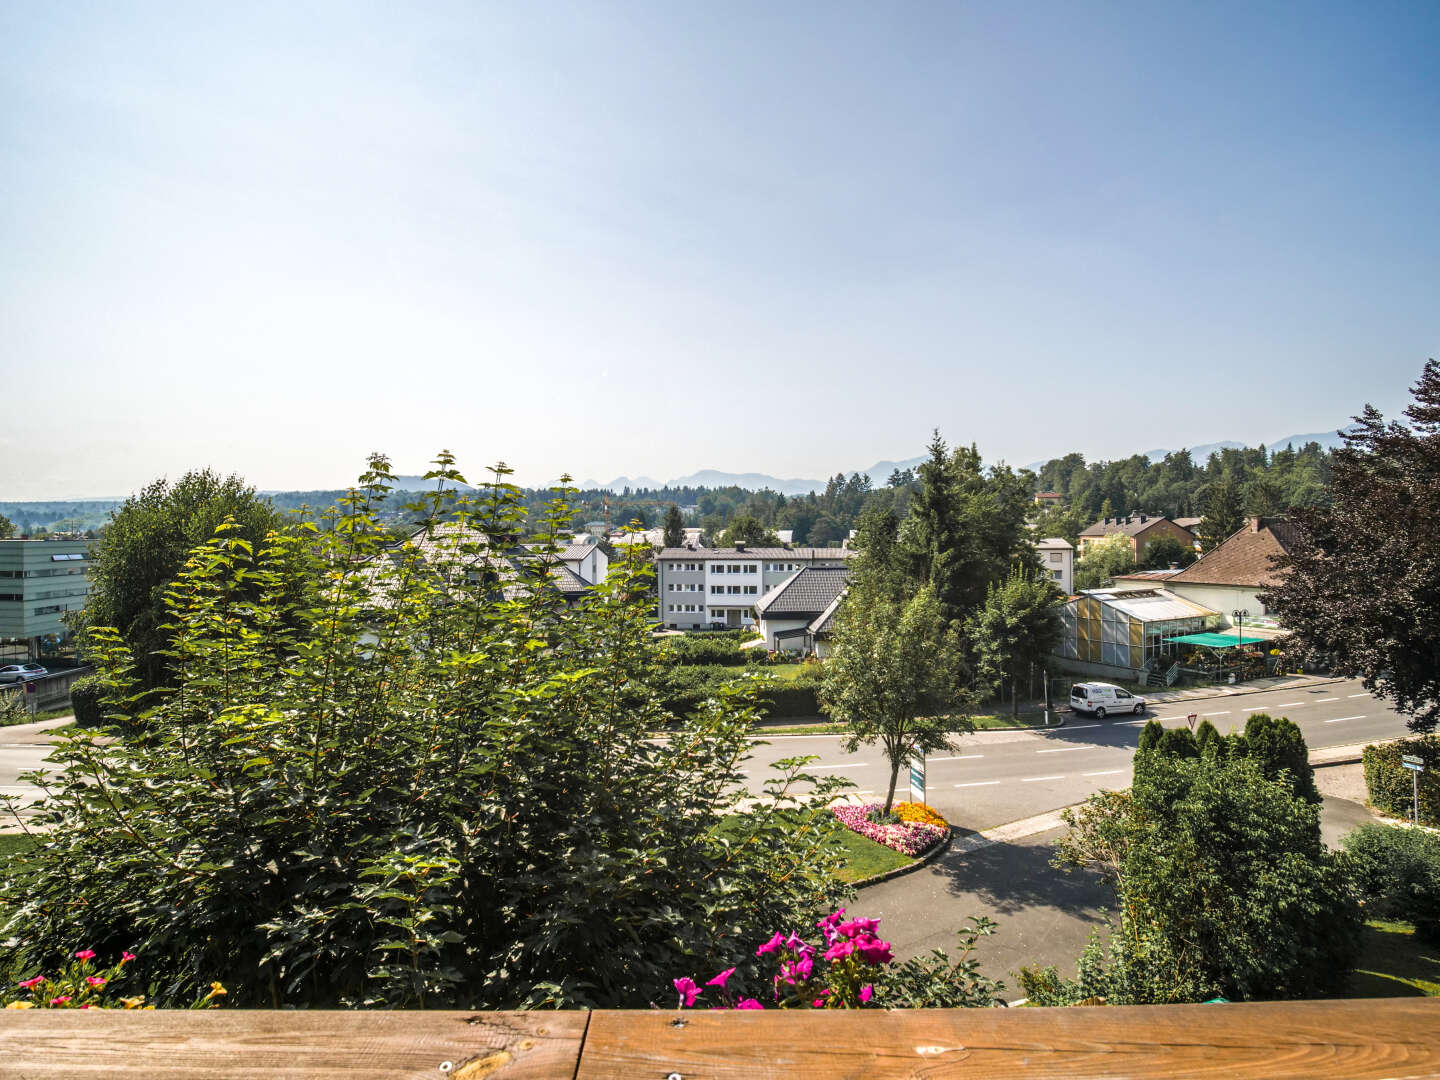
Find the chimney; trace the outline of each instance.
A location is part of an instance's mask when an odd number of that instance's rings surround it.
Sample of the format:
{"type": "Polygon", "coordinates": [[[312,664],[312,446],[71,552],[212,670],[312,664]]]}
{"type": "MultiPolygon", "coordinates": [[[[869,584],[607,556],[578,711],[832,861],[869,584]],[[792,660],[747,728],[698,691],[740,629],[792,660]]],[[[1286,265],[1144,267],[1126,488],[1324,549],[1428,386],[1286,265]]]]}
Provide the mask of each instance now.
{"type": "Polygon", "coordinates": [[[1261,528],[1261,518],[1257,516],[1249,518],[1250,531],[1258,533],[1261,528]]]}
{"type": "Polygon", "coordinates": [[[735,545],[735,549],[737,553],[743,553],[746,549],[746,544],[743,542],[737,542],[735,545]]]}
{"type": "Polygon", "coordinates": [[[1139,520],[1143,525],[1147,520],[1147,515],[1143,513],[1139,515],[1139,520]]]}

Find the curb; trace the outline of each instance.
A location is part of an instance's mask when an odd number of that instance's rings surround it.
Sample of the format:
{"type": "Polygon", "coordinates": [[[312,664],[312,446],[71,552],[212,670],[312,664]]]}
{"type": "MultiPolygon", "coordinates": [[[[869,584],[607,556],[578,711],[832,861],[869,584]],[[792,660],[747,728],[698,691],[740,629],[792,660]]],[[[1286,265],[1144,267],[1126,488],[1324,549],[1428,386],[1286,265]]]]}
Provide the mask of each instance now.
{"type": "Polygon", "coordinates": [[[951,848],[954,838],[955,827],[951,826],[944,837],[925,854],[911,863],[879,874],[850,883],[853,888],[858,889],[882,883],[914,872],[928,865],[951,848]]]}
{"type": "MultiPolygon", "coordinates": [[[[1221,698],[1276,691],[1295,688],[1283,686],[1259,687],[1241,683],[1233,687],[1228,685],[1192,688],[1195,693],[1187,691],[1176,692],[1162,691],[1161,694],[1177,694],[1172,697],[1163,697],[1159,695],[1141,694],[1149,702],[1174,703],[1189,700],[1202,700],[1209,697],[1221,698]]],[[[1316,680],[1301,686],[1320,686],[1347,681],[1346,677],[1336,676],[1316,680]]]]}

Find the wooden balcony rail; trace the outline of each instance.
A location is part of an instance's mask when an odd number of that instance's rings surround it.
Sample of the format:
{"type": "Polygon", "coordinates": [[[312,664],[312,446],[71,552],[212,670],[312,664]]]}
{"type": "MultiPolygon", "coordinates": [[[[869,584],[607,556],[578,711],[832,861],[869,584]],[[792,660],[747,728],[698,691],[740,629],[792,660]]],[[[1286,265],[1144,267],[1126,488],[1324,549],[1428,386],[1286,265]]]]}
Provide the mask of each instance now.
{"type": "Polygon", "coordinates": [[[758,1080],[762,1078],[1065,1078],[1236,1078],[1260,1080],[1440,1077],[1440,998],[1113,1008],[819,1012],[604,1011],[549,1013],[188,1011],[165,1012],[23,1011],[0,1013],[0,1078],[104,1077],[120,1080],[221,1077],[362,1080],[497,1080],[621,1078],[625,1080],[758,1080]]]}

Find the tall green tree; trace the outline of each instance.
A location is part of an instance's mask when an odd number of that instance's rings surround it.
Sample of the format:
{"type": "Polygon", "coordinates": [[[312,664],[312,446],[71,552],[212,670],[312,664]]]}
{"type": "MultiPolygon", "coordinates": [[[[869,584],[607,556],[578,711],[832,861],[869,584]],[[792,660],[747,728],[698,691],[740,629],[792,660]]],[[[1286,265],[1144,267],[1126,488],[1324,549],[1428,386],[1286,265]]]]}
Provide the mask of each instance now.
{"type": "Polygon", "coordinates": [[[1115,575],[1133,572],[1136,566],[1131,541],[1126,535],[1116,533],[1088,546],[1075,564],[1074,577],[1074,587],[1078,590],[1098,588],[1108,583],[1115,575]]]}
{"type": "Polygon", "coordinates": [[[664,521],[664,531],[663,542],[665,547],[678,547],[683,545],[685,536],[682,517],[676,505],[672,503],[667,510],[664,521]]]}
{"type": "Polygon", "coordinates": [[[1052,582],[1017,566],[1003,583],[992,584],[986,603],[966,624],[975,666],[976,681],[993,689],[1008,681],[1011,688],[1012,717],[1019,714],[1019,681],[1045,663],[1047,657],[1059,644],[1062,632],[1057,603],[1060,597],[1052,582]]]}
{"type": "MultiPolygon", "coordinates": [[[[133,734],[115,741],[79,733],[58,745],[35,852],[6,865],[0,899],[0,969],[36,970],[81,942],[107,956],[131,949],[136,977],[161,1006],[190,1000],[217,978],[240,1006],[509,1007],[646,1006],[677,972],[737,968],[757,982],[756,929],[806,924],[838,897],[827,782],[794,800],[804,760],[786,762],[753,810],[733,816],[757,702],[742,683],[681,719],[661,705],[646,556],[631,547],[590,599],[570,607],[554,588],[545,556],[514,562],[510,539],[525,523],[524,501],[502,468],[475,494],[418,503],[419,531],[395,547],[378,517],[391,482],[388,464],[380,458],[324,524],[290,522],[253,547],[233,525],[198,547],[167,592],[173,679],[140,697],[131,653],[116,631],[93,627],[109,712],[125,719],[133,734]]],[[[564,488],[545,507],[540,538],[551,550],[575,515],[564,488]]],[[[464,480],[444,454],[431,477],[464,480]]]]}
{"type": "Polygon", "coordinates": [[[1065,811],[1073,829],[1059,847],[1062,862],[1098,868],[1115,882],[1119,914],[1107,959],[1097,940],[1080,960],[1078,981],[1062,982],[1053,970],[1023,973],[1022,984],[1038,1004],[1068,1004],[1098,996],[1113,1004],[1179,1003],[1213,998],[1246,999],[1311,997],[1342,988],[1357,950],[1360,918],[1341,863],[1325,849],[1320,836],[1318,806],[1298,794],[1287,776],[1271,780],[1258,760],[1214,751],[1215,738],[1205,737],[1205,752],[1183,728],[1178,742],[1151,737],[1136,751],[1134,781],[1129,793],[1106,792],[1091,798],[1079,812],[1065,811]]]}
{"type": "Polygon", "coordinates": [[[142,688],[158,686],[172,668],[167,654],[171,641],[166,594],[195,549],[210,540],[224,523],[233,523],[230,534],[257,549],[282,520],[272,507],[238,476],[223,477],[208,469],[187,473],[172,485],[165,479],[156,480],[114,510],[90,563],[90,593],[76,626],[85,642],[90,627],[114,627],[132,654],[142,688]]]}
{"type": "Polygon", "coordinates": [[[15,534],[16,528],[13,522],[2,514],[0,514],[0,539],[10,538],[15,534]]]}
{"type": "Polygon", "coordinates": [[[779,546],[778,536],[757,518],[749,514],[742,514],[735,517],[720,538],[720,547],[731,547],[741,543],[754,547],[779,546]]]}
{"type": "Polygon", "coordinates": [[[845,746],[849,752],[878,741],[891,768],[884,809],[892,807],[899,772],[911,754],[947,748],[956,735],[973,729],[973,722],[964,714],[970,704],[965,653],[959,633],[946,619],[932,587],[927,585],[907,600],[898,600],[884,589],[851,588],[839,612],[832,650],[822,667],[821,701],[830,717],[847,728],[845,746]]]}
{"type": "Polygon", "coordinates": [[[1244,502],[1241,491],[1227,473],[1213,483],[1206,494],[1204,513],[1198,527],[1198,534],[1203,554],[1212,551],[1244,525],[1244,502]]]}
{"type": "Polygon", "coordinates": [[[1325,658],[1335,671],[1362,678],[1366,688],[1412,716],[1408,725],[1417,732],[1434,731],[1440,719],[1440,534],[1435,527],[1440,518],[1440,367],[1433,358],[1426,363],[1402,422],[1386,422],[1379,411],[1367,405],[1341,450],[1335,453],[1330,503],[1294,511],[1291,552],[1277,563],[1287,574],[1264,600],[1292,631],[1288,650],[1296,659],[1325,658]]]}

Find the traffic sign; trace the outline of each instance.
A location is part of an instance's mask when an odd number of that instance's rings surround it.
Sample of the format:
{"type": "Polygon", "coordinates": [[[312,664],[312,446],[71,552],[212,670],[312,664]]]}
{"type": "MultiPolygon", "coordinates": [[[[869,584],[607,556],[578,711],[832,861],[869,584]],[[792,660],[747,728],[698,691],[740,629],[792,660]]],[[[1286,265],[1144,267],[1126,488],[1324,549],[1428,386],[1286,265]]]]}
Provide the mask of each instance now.
{"type": "Polygon", "coordinates": [[[925,799],[925,757],[924,752],[910,756],[909,762],[911,799],[914,801],[923,803],[925,799]]]}
{"type": "Polygon", "coordinates": [[[1406,769],[1419,773],[1424,771],[1424,764],[1418,759],[1412,759],[1408,756],[1402,759],[1402,766],[1406,769]]]}

